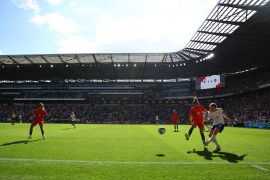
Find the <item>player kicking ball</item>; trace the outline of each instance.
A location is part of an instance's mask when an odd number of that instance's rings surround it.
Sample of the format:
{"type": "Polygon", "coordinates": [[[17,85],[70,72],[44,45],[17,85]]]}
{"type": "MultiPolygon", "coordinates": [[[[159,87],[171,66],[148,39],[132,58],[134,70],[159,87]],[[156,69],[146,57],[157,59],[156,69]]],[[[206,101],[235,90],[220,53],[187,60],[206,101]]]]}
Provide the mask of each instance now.
{"type": "Polygon", "coordinates": [[[76,116],[75,116],[74,112],[71,112],[71,116],[70,116],[72,123],[71,123],[75,130],[76,127],[75,124],[76,120],[76,116]]]}
{"type": "Polygon", "coordinates": [[[204,115],[207,111],[201,104],[200,106],[199,100],[195,97],[192,103],[192,107],[190,108],[189,115],[189,120],[191,124],[191,128],[190,128],[188,133],[185,134],[186,140],[189,140],[190,137],[195,127],[196,128],[198,126],[200,133],[203,145],[205,146],[205,142],[204,127],[204,115]]]}
{"type": "Polygon", "coordinates": [[[217,146],[212,150],[216,151],[220,151],[221,149],[221,148],[216,138],[217,135],[223,131],[225,122],[225,119],[229,121],[231,120],[226,116],[226,115],[221,108],[217,108],[217,106],[215,103],[211,103],[209,106],[208,119],[209,120],[213,122],[213,125],[210,131],[209,136],[210,137],[208,141],[207,140],[205,144],[206,146],[211,142],[212,142],[217,146]]]}
{"type": "Polygon", "coordinates": [[[31,139],[32,137],[33,127],[34,127],[38,124],[40,128],[42,135],[43,139],[45,140],[43,125],[44,123],[44,117],[48,115],[48,114],[45,109],[43,103],[39,103],[37,109],[32,113],[35,117],[31,124],[29,132],[29,136],[28,139],[31,139]]]}

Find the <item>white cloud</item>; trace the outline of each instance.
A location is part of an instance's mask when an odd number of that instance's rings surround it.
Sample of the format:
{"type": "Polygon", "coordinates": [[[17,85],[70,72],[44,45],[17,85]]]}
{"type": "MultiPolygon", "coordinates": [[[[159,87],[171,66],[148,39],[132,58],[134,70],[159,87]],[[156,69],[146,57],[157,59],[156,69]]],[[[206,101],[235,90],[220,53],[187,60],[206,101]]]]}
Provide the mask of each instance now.
{"type": "Polygon", "coordinates": [[[93,53],[97,52],[101,53],[108,52],[148,52],[166,52],[177,51],[183,48],[188,42],[194,33],[194,31],[190,31],[190,28],[184,28],[187,27],[196,25],[197,21],[192,21],[192,19],[197,17],[184,18],[165,16],[151,16],[137,17],[133,16],[125,17],[112,17],[106,14],[105,16],[101,16],[96,19],[95,30],[96,32],[95,37],[91,38],[91,39],[85,36],[75,36],[67,37],[58,43],[60,53],[93,53]]]}
{"type": "Polygon", "coordinates": [[[194,32],[190,32],[190,29],[182,30],[187,26],[194,26],[195,21],[190,20],[186,18],[181,18],[178,16],[174,17],[168,16],[154,16],[136,17],[132,16],[128,17],[117,18],[107,15],[97,18],[95,27],[97,32],[93,38],[88,38],[84,36],[74,37],[67,37],[58,44],[60,46],[59,51],[61,53],[71,53],[78,52],[83,53],[106,52],[160,52],[177,51],[184,47],[190,39],[194,32]]]}
{"type": "MultiPolygon", "coordinates": [[[[161,52],[176,51],[184,48],[216,3],[216,0],[199,0],[195,1],[177,0],[139,0],[128,2],[124,0],[121,7],[116,6],[106,10],[101,4],[91,3],[82,4],[75,0],[69,0],[69,5],[67,11],[72,10],[75,15],[72,19],[54,12],[41,14],[36,14],[30,18],[30,22],[42,26],[47,26],[50,31],[62,34],[57,40],[58,50],[61,53],[71,53],[78,52],[82,53],[107,52],[161,52]],[[133,9],[126,9],[122,13],[121,9],[127,5],[133,9]],[[140,9],[140,13],[136,14],[135,9],[140,9]],[[76,22],[81,22],[81,26],[76,22]]],[[[37,13],[41,10],[37,0],[22,0],[18,7],[26,9],[30,9],[37,13]]],[[[64,2],[61,0],[45,0],[52,5],[59,5],[64,2]]]]}
{"type": "Polygon", "coordinates": [[[75,0],[70,0],[70,6],[73,7],[77,5],[77,1],[75,0]]]}
{"type": "Polygon", "coordinates": [[[70,7],[69,13],[71,14],[75,14],[81,16],[82,20],[83,19],[86,17],[93,17],[93,15],[101,14],[102,12],[102,6],[99,5],[94,3],[93,1],[84,1],[74,0],[70,0],[69,3],[69,9],[70,7]]]}
{"type": "Polygon", "coordinates": [[[56,13],[47,13],[49,14],[40,15],[36,15],[30,19],[30,23],[31,22],[38,25],[48,25],[50,30],[54,32],[62,33],[64,34],[75,33],[80,31],[80,27],[75,20],[68,18],[67,18],[56,13]]]}
{"type": "Polygon", "coordinates": [[[32,10],[35,13],[39,13],[41,9],[37,0],[13,0],[13,3],[17,6],[22,9],[28,10],[32,10]]]}
{"type": "MultiPolygon", "coordinates": [[[[80,52],[84,53],[103,52],[161,52],[176,51],[184,48],[188,42],[205,19],[218,1],[208,0],[189,1],[183,0],[168,0],[164,1],[160,0],[138,0],[135,2],[133,1],[134,8],[140,7],[140,14],[136,15],[115,15],[111,12],[106,15],[101,15],[95,18],[95,24],[91,24],[91,27],[95,28],[95,34],[91,38],[87,37],[83,34],[79,36],[66,37],[59,44],[59,52],[65,53],[80,52]]],[[[99,12],[106,12],[101,8],[99,8],[99,12]]],[[[76,8],[80,8],[79,4],[76,4],[76,8]]]]}
{"type": "Polygon", "coordinates": [[[172,0],[165,0],[167,1],[161,0],[136,0],[136,2],[135,4],[139,6],[144,7],[150,12],[152,13],[154,12],[171,13],[181,14],[184,13],[189,14],[189,12],[195,12],[193,11],[200,13],[205,10],[209,13],[210,13],[209,8],[208,10],[209,6],[212,8],[213,8],[219,0],[172,0]]]}
{"type": "Polygon", "coordinates": [[[84,16],[91,16],[97,14],[101,14],[102,11],[100,7],[93,6],[89,7],[88,6],[84,7],[82,6],[78,6],[74,5],[73,7],[75,8],[71,10],[78,14],[84,16]]]}
{"type": "Polygon", "coordinates": [[[63,3],[63,0],[46,0],[49,4],[54,5],[59,5],[63,3]]]}
{"type": "MultiPolygon", "coordinates": [[[[119,18],[114,18],[110,16],[105,16],[98,18],[96,26],[96,38],[95,40],[98,45],[107,44],[113,45],[116,44],[124,46],[135,42],[138,47],[143,46],[154,47],[150,49],[156,49],[158,51],[163,51],[167,50],[172,49],[176,50],[184,45],[183,43],[187,43],[189,37],[187,36],[189,32],[180,31],[182,27],[181,23],[176,23],[179,19],[179,17],[161,16],[157,16],[135,17],[134,16],[119,18]],[[154,48],[160,43],[163,43],[169,45],[169,47],[165,47],[162,49],[158,49],[154,48]]],[[[185,24],[192,24],[192,21],[186,21],[185,24]]]]}
{"type": "Polygon", "coordinates": [[[64,38],[56,42],[60,47],[58,51],[60,52],[58,53],[77,53],[96,52],[96,47],[93,42],[92,44],[90,41],[90,40],[83,36],[69,36],[71,37],[64,38]]]}

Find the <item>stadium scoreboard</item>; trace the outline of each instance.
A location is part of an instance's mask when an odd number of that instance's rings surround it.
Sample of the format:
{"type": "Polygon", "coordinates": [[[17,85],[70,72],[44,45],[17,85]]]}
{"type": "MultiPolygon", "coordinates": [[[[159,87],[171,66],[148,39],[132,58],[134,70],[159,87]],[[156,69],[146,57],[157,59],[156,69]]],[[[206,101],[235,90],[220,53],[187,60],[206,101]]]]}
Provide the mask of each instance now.
{"type": "Polygon", "coordinates": [[[225,87],[225,76],[223,75],[213,75],[209,76],[204,76],[195,78],[195,84],[196,90],[213,89],[219,89],[225,87]]]}

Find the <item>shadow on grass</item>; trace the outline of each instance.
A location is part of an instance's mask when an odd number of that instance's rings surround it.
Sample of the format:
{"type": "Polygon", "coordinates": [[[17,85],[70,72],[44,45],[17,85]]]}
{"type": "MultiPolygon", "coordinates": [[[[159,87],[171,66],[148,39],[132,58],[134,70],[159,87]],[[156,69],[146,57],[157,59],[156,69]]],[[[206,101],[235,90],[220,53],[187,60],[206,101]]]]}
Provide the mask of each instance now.
{"type": "Polygon", "coordinates": [[[221,159],[226,160],[232,163],[238,163],[238,161],[243,161],[245,157],[246,156],[247,156],[246,154],[239,156],[235,154],[226,152],[224,152],[218,151],[220,152],[215,152],[221,159]]]}
{"type": "Polygon", "coordinates": [[[206,149],[205,147],[203,151],[196,151],[194,148],[193,151],[188,151],[187,153],[189,154],[194,153],[200,156],[204,157],[204,159],[209,160],[213,160],[213,157],[218,157],[229,162],[234,163],[238,163],[239,161],[243,161],[245,157],[246,156],[247,156],[246,154],[242,155],[239,156],[239,155],[233,153],[217,151],[212,152],[208,151],[207,147],[206,149]]]}
{"type": "Polygon", "coordinates": [[[29,144],[27,143],[38,141],[42,139],[37,139],[35,140],[27,140],[17,141],[6,143],[5,143],[1,145],[0,146],[6,146],[18,144],[29,144]]]}
{"type": "Polygon", "coordinates": [[[166,155],[164,154],[158,154],[155,156],[160,157],[164,157],[166,155]]]}
{"type": "Polygon", "coordinates": [[[212,160],[214,156],[215,157],[218,157],[215,155],[213,155],[213,153],[207,150],[209,149],[205,148],[204,149],[203,151],[196,151],[194,148],[193,151],[189,151],[187,152],[188,154],[195,153],[200,156],[203,156],[205,158],[203,159],[212,160]]]}
{"type": "Polygon", "coordinates": [[[60,130],[66,130],[73,129],[75,128],[65,128],[63,129],[60,130]]]}

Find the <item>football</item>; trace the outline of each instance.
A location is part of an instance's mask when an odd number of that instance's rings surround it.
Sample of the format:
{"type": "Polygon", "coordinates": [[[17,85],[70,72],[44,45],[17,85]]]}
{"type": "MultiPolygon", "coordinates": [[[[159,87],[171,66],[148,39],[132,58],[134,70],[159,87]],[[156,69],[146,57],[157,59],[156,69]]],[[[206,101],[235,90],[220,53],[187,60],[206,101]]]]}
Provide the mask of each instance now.
{"type": "Polygon", "coordinates": [[[160,134],[164,134],[166,131],[166,129],[164,128],[159,128],[158,131],[160,134]]]}

